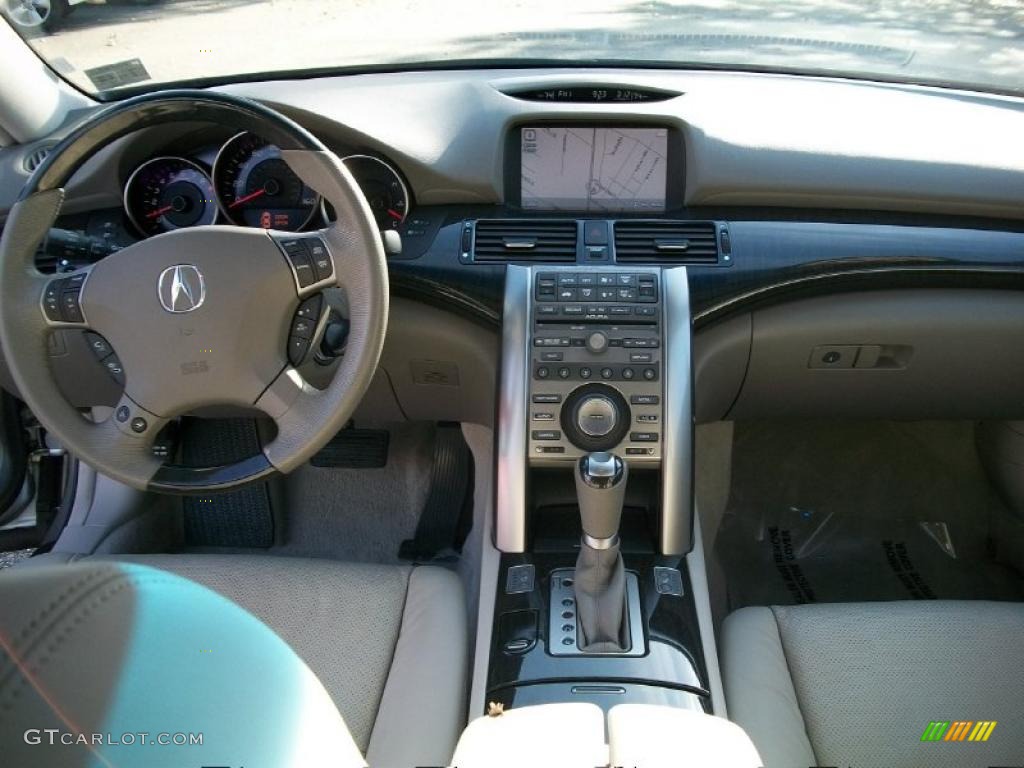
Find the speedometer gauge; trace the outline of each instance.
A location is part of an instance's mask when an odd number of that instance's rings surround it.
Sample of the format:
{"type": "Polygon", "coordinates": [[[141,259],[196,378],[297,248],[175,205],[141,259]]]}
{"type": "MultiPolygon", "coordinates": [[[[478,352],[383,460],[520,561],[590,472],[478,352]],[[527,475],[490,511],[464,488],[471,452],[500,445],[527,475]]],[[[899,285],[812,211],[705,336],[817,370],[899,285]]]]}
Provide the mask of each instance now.
{"type": "Polygon", "coordinates": [[[141,234],[148,236],[185,227],[213,224],[217,216],[217,210],[212,182],[204,170],[195,163],[181,157],[158,157],[141,164],[129,178],[124,191],[124,206],[129,218],[141,234]]]}
{"type": "Polygon", "coordinates": [[[319,203],[319,195],[301,181],[286,163],[277,147],[250,133],[240,133],[228,141],[221,149],[214,163],[213,182],[221,208],[227,218],[238,225],[296,231],[305,226],[313,216],[319,203]]]}

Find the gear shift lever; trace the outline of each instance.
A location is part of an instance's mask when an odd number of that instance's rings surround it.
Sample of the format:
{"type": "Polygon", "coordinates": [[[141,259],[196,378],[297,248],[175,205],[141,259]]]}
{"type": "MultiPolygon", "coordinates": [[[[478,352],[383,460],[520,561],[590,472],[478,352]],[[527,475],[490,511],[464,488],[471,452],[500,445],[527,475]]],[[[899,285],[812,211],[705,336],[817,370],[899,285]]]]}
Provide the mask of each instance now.
{"type": "Polygon", "coordinates": [[[619,548],[619,528],[628,472],[626,464],[616,455],[602,452],[584,455],[575,467],[575,480],[583,530],[583,535],[575,573],[575,592],[580,635],[578,645],[582,651],[606,653],[626,651],[625,604],[625,572],[619,548]]]}

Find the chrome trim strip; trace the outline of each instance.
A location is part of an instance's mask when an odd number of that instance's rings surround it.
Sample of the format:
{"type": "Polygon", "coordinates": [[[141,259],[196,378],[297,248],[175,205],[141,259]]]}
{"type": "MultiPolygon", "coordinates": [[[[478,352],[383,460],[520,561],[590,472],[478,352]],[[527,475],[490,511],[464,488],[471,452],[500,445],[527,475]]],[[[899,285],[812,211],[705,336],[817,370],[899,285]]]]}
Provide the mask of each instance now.
{"type": "Polygon", "coordinates": [[[495,518],[495,546],[502,552],[524,552],[526,547],[526,508],[527,450],[529,350],[532,268],[510,265],[506,268],[499,397],[498,395],[495,518]]]}
{"type": "Polygon", "coordinates": [[[595,550],[607,550],[618,544],[620,540],[618,533],[608,538],[594,538],[585,533],[582,536],[582,543],[595,550]]]}
{"type": "Polygon", "coordinates": [[[693,483],[693,456],[694,422],[691,347],[692,321],[690,309],[688,278],[686,267],[662,269],[662,289],[664,305],[663,326],[663,454],[662,515],[659,545],[661,554],[673,556],[686,554],[692,549],[693,483]]]}

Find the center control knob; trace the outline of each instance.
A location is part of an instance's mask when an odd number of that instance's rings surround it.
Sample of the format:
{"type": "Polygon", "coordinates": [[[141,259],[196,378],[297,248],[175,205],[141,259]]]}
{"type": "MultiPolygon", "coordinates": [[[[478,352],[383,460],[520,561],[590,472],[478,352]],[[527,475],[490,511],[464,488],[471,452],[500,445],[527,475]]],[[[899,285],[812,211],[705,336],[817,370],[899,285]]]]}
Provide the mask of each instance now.
{"type": "Polygon", "coordinates": [[[607,384],[594,382],[582,385],[574,390],[566,397],[561,410],[560,421],[564,435],[575,447],[587,452],[612,450],[626,437],[632,419],[630,407],[620,392],[607,384]]]}
{"type": "Polygon", "coordinates": [[[602,437],[613,431],[618,421],[618,411],[615,405],[609,397],[602,395],[592,395],[582,401],[576,410],[577,427],[585,434],[592,437],[602,437]]]}
{"type": "Polygon", "coordinates": [[[586,342],[587,349],[591,352],[597,354],[603,353],[607,349],[609,341],[607,336],[603,332],[595,331],[588,336],[586,342]]]}

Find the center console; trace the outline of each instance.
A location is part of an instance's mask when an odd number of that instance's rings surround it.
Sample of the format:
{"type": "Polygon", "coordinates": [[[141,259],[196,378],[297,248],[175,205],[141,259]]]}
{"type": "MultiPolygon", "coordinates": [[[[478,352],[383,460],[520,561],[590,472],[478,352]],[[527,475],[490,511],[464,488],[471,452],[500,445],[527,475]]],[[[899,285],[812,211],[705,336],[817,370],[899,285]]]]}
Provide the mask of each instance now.
{"type": "Polygon", "coordinates": [[[501,551],[486,683],[486,701],[512,706],[585,701],[605,708],[624,703],[654,703],[704,712],[711,712],[711,686],[704,653],[705,643],[686,556],[693,546],[692,491],[692,412],[688,285],[685,267],[578,265],[507,266],[498,439],[495,545],[501,551]]]}

